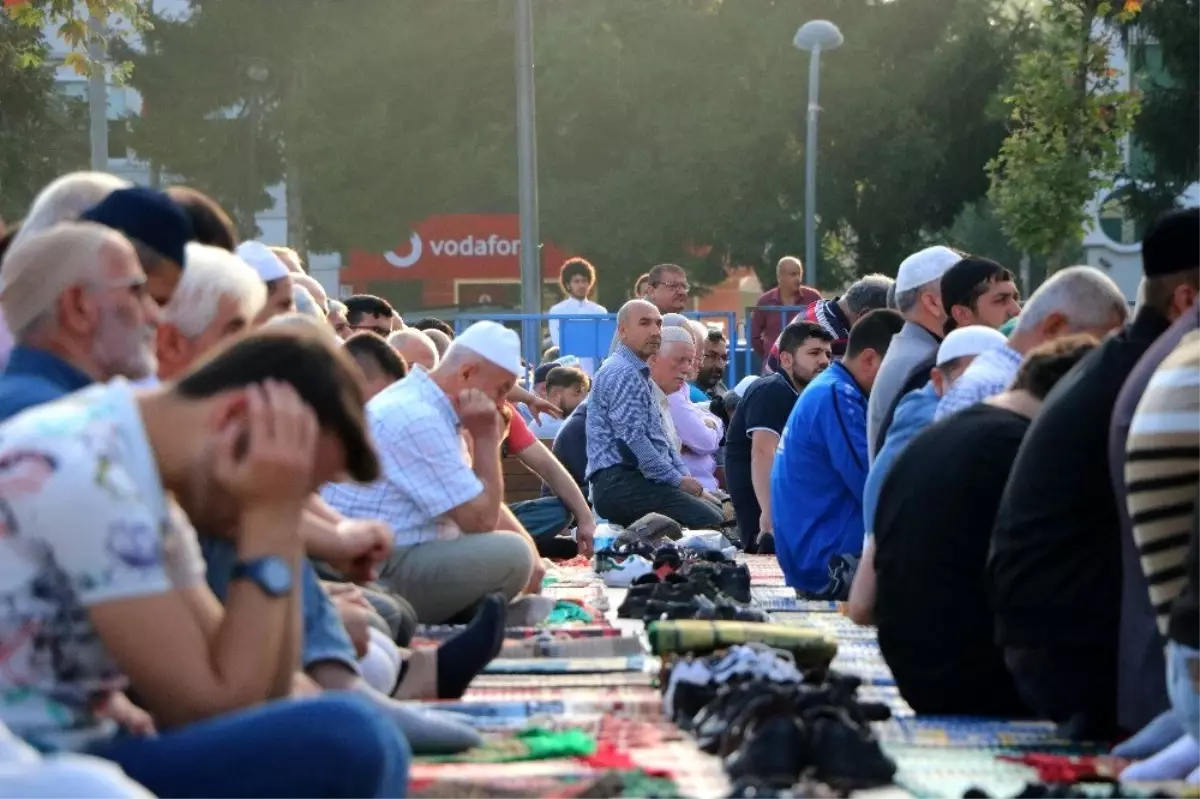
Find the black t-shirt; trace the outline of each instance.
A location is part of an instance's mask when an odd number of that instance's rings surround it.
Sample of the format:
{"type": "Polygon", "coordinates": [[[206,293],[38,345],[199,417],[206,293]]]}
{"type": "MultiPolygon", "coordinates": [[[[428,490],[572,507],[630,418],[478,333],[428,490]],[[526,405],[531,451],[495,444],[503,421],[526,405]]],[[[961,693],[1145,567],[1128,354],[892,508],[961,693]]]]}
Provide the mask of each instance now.
{"type": "Polygon", "coordinates": [[[879,644],[902,694],[917,712],[991,715],[1021,712],[1005,670],[1001,652],[994,642],[993,618],[984,576],[994,517],[1007,479],[1030,421],[1026,416],[981,403],[942,420],[916,436],[898,456],[881,488],[875,526],[876,614],[879,644]]]}
{"type": "Polygon", "coordinates": [[[1187,582],[1183,591],[1173,604],[1169,622],[1169,636],[1171,640],[1193,649],[1200,649],[1200,508],[1194,516],[1192,533],[1185,566],[1187,577],[1187,582]]]}
{"type": "Polygon", "coordinates": [[[589,495],[587,483],[585,478],[587,471],[587,452],[586,431],[587,403],[585,399],[568,417],[554,439],[552,450],[580,487],[586,499],[589,495]]]}
{"type": "Polygon", "coordinates": [[[1115,650],[1118,636],[1122,582],[1119,520],[1109,466],[1108,441],[1114,404],[1123,384],[1141,356],[1168,327],[1165,317],[1145,307],[1132,324],[1087,355],[1052,391],[1021,446],[997,516],[988,568],[996,617],[997,640],[1001,645],[1027,649],[1062,649],[1115,650]]]}
{"type": "Polygon", "coordinates": [[[756,380],[748,388],[735,410],[726,434],[725,457],[726,481],[730,492],[752,487],[751,464],[752,434],[756,429],[770,429],[780,436],[799,394],[790,381],[782,372],[756,380]]]}

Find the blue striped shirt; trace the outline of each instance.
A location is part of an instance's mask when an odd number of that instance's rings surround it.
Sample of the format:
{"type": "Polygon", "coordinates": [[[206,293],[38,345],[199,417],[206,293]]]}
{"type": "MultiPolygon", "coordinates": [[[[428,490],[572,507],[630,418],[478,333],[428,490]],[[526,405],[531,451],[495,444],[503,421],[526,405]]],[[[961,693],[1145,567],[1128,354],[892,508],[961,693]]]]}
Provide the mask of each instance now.
{"type": "Polygon", "coordinates": [[[624,345],[619,345],[598,371],[588,398],[587,436],[588,479],[601,470],[620,465],[635,466],[650,480],[678,487],[687,472],[679,454],[672,449],[663,427],[660,411],[651,391],[648,365],[624,345]]]}

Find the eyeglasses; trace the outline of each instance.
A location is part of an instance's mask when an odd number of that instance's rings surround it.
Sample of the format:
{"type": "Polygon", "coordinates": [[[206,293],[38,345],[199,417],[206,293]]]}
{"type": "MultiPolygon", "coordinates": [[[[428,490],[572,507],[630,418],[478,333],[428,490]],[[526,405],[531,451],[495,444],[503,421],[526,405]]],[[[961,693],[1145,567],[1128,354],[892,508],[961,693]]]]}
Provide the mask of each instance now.
{"type": "Polygon", "coordinates": [[[392,332],[390,327],[386,328],[368,325],[351,325],[351,329],[358,331],[362,331],[363,330],[375,333],[385,338],[392,332]]]}
{"type": "Polygon", "coordinates": [[[676,292],[689,293],[690,289],[690,285],[686,282],[680,283],[674,283],[660,282],[652,285],[664,287],[676,292]]]}

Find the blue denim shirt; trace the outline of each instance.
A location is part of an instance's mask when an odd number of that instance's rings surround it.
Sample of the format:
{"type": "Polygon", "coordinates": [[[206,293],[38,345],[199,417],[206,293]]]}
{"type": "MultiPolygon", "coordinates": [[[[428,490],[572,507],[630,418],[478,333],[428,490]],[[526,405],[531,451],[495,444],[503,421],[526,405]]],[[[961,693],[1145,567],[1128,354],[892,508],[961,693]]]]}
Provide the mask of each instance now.
{"type": "Polygon", "coordinates": [[[29,408],[50,402],[93,384],[92,378],[57,356],[48,352],[23,346],[17,346],[13,350],[6,368],[0,378],[0,421],[5,421],[29,408]]]}
{"type": "Polygon", "coordinates": [[[589,479],[600,470],[619,465],[635,465],[649,480],[677,487],[687,472],[678,453],[674,451],[664,430],[661,414],[651,389],[648,365],[626,347],[621,344],[599,369],[588,399],[590,407],[586,422],[587,456],[587,475],[589,479]]]}

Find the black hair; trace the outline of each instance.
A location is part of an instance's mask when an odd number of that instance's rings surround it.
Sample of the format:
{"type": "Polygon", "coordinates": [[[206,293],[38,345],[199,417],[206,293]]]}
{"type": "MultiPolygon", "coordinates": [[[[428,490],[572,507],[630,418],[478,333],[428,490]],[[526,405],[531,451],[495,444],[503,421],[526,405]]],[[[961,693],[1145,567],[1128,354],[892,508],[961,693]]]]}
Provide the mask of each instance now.
{"type": "Polygon", "coordinates": [[[229,390],[240,389],[272,379],[291,385],[303,401],[312,408],[322,429],[334,433],[344,446],[348,474],[358,482],[370,482],[380,475],[379,461],[367,434],[364,413],[364,396],[360,370],[346,351],[333,338],[325,325],[305,317],[303,323],[263,328],[251,334],[234,338],[216,348],[185,373],[170,389],[185,399],[204,399],[229,390]]]}
{"type": "Polygon", "coordinates": [[[1088,334],[1074,334],[1061,337],[1035,347],[1027,353],[1019,368],[1011,389],[1027,391],[1037,399],[1044,400],[1060,379],[1072,370],[1084,356],[1098,346],[1098,339],[1088,334]]]}
{"type": "Polygon", "coordinates": [[[579,274],[588,278],[589,291],[595,285],[596,279],[595,269],[593,265],[583,258],[575,257],[564,262],[560,270],[560,283],[563,289],[569,293],[569,285],[572,279],[579,274]]]}
{"type": "Polygon", "coordinates": [[[808,340],[814,338],[831,344],[834,340],[834,336],[822,326],[816,323],[805,321],[794,321],[786,325],[780,338],[779,349],[780,354],[787,353],[792,355],[808,340]]]}
{"type": "Polygon", "coordinates": [[[547,392],[554,387],[572,388],[580,384],[586,388],[590,387],[590,379],[583,369],[571,366],[556,366],[546,375],[545,386],[547,392]]]}
{"type": "Polygon", "coordinates": [[[410,326],[415,329],[423,331],[430,329],[436,329],[444,333],[453,340],[455,337],[455,332],[453,327],[445,321],[431,317],[425,317],[410,326]]]}
{"type": "Polygon", "coordinates": [[[356,325],[364,315],[382,317],[390,319],[394,312],[393,306],[384,299],[374,295],[364,294],[356,294],[342,301],[347,309],[346,315],[348,323],[352,326],[356,325]]]}
{"type": "Polygon", "coordinates": [[[193,241],[233,252],[239,244],[236,228],[230,217],[214,199],[200,191],[186,186],[171,186],[164,191],[184,212],[190,220],[193,231],[193,241]]]}
{"type": "Polygon", "coordinates": [[[726,340],[724,332],[718,328],[709,328],[706,338],[708,342],[713,343],[722,342],[726,340]]]}
{"type": "Polygon", "coordinates": [[[885,355],[895,334],[901,330],[905,320],[899,312],[888,309],[876,309],[865,314],[856,321],[849,334],[845,358],[853,359],[867,350],[874,350],[881,358],[885,355]]]}
{"type": "Polygon", "coordinates": [[[973,312],[977,311],[979,299],[988,291],[989,286],[998,282],[1015,281],[1012,272],[998,263],[989,259],[968,255],[948,269],[941,279],[940,287],[942,302],[947,314],[947,322],[945,328],[947,334],[957,326],[950,311],[955,306],[967,307],[973,312]]]}
{"type": "Polygon", "coordinates": [[[373,376],[371,370],[380,375],[398,380],[407,376],[408,366],[404,358],[382,337],[373,331],[359,331],[347,338],[343,346],[369,377],[373,376]]]}

